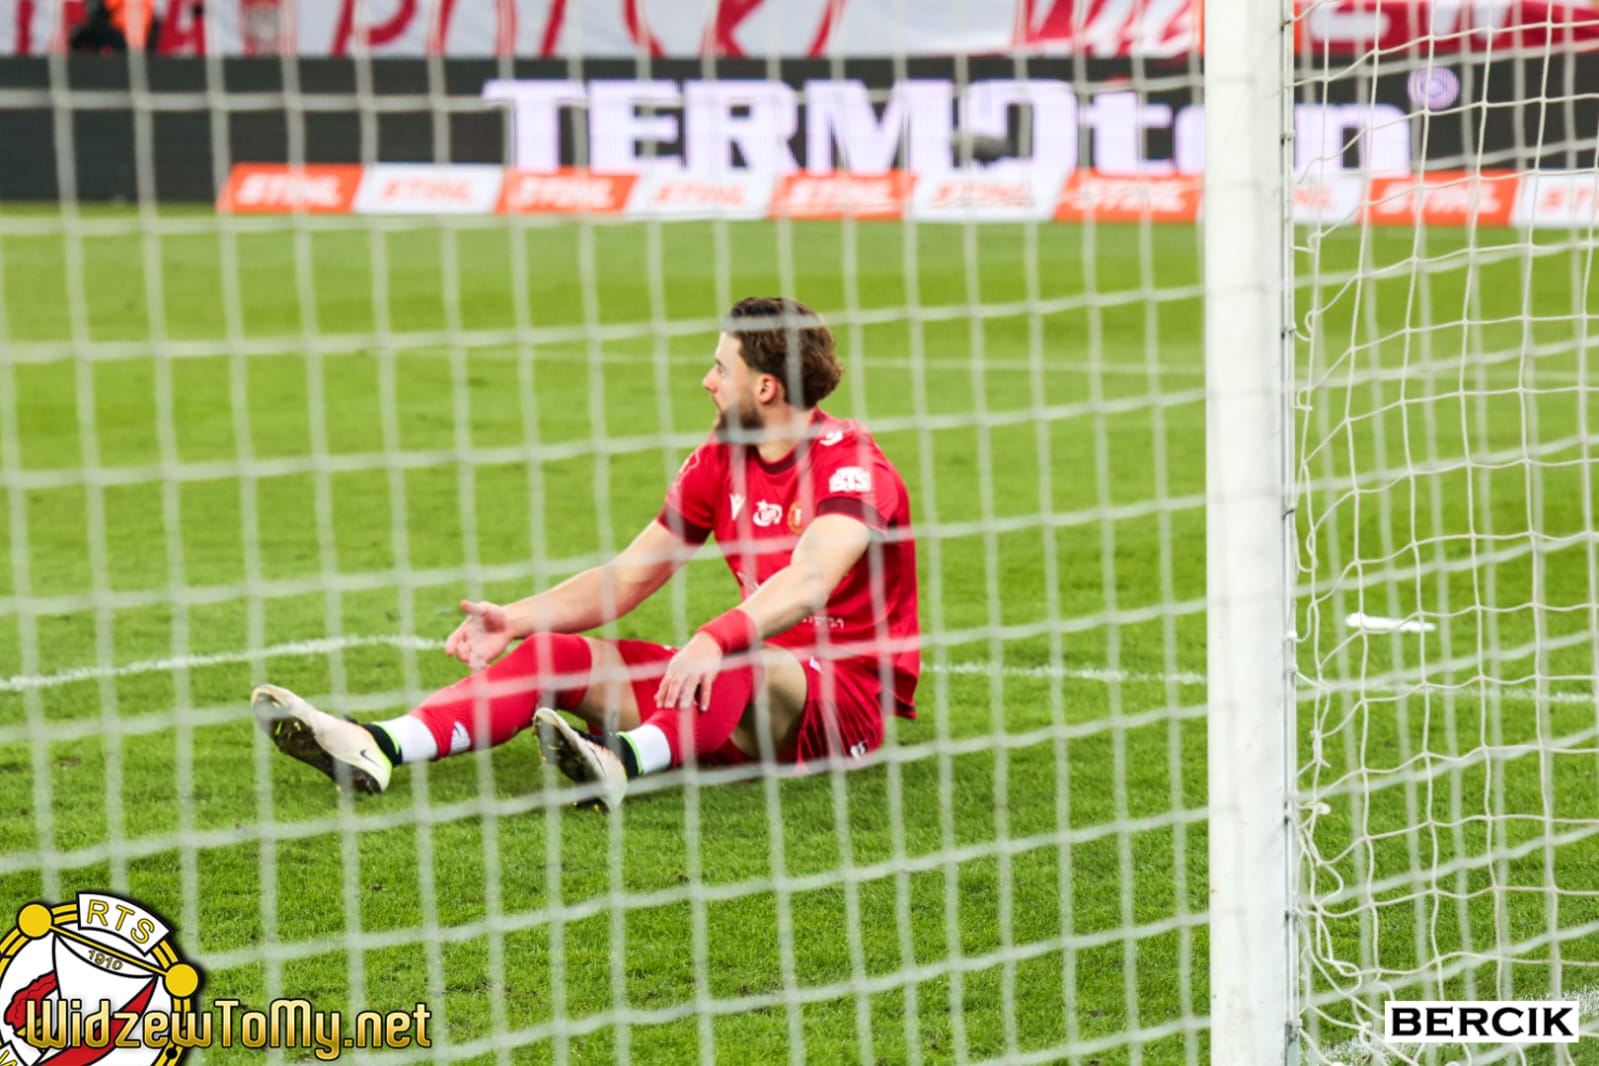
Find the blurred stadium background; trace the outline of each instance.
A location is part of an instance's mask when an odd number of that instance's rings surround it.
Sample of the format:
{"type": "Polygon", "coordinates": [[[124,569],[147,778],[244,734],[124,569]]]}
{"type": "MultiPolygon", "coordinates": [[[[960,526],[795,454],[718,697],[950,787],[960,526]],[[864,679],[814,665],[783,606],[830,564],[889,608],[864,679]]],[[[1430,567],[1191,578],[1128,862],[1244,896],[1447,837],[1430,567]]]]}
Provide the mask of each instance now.
{"type": "MultiPolygon", "coordinates": [[[[127,895],[165,914],[214,999],[301,996],[329,1009],[435,1009],[432,1049],[349,1055],[377,1062],[1209,1063],[1207,906],[1203,31],[1198,2],[791,0],[0,1],[0,910],[96,889],[127,895]],[[792,293],[830,316],[849,371],[829,410],[866,421],[908,480],[920,543],[925,663],[919,722],[894,724],[883,757],[851,775],[730,783],[703,774],[666,778],[611,821],[574,815],[529,740],[411,772],[386,796],[355,803],[270,752],[245,706],[251,684],[270,679],[350,714],[390,715],[460,674],[439,651],[461,597],[515,598],[601,559],[645,523],[711,414],[698,389],[722,311],[740,296],[792,293]]],[[[1582,998],[1590,1034],[1599,980],[1599,603],[1588,333],[1599,124],[1599,13],[1582,5],[1325,0],[1292,11],[1293,478],[1297,501],[1296,1009],[1288,1048],[1305,1063],[1599,1062],[1598,1045],[1410,1047],[1380,1041],[1384,999],[1582,998]]],[[[734,593],[710,552],[613,634],[681,640],[734,593]]],[[[194,1053],[210,1063],[261,1055],[235,1047],[194,1053]]]]}

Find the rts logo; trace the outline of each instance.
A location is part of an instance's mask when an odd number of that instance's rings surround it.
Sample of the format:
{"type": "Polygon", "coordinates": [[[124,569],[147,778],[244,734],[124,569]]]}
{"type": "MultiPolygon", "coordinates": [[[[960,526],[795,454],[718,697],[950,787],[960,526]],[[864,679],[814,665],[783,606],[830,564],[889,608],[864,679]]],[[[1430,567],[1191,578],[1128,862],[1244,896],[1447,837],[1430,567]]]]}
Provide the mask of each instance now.
{"type": "Polygon", "coordinates": [[[829,492],[869,492],[872,488],[871,474],[863,468],[852,466],[845,466],[835,471],[829,481],[829,492]]]}
{"type": "Polygon", "coordinates": [[[193,1020],[200,975],[195,967],[181,960],[174,947],[169,926],[145,907],[110,895],[84,892],[74,902],[52,906],[31,902],[18,912],[16,928],[0,941],[0,1062],[29,1066],[90,1066],[103,1061],[107,1066],[173,1066],[189,1044],[176,1038],[174,1019],[193,1020]]]}

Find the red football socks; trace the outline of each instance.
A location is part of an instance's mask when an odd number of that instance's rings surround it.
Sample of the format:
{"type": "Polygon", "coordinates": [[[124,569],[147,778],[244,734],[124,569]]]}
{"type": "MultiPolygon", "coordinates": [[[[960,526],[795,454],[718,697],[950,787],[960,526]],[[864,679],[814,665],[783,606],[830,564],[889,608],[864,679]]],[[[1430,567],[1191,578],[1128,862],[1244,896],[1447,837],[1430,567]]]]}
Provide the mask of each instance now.
{"type": "Polygon", "coordinates": [[[541,699],[563,710],[575,709],[586,694],[593,659],[585,637],[567,634],[534,634],[521,642],[497,662],[433,694],[409,714],[427,726],[438,745],[439,757],[499,745],[529,726],[541,699]]]}
{"type": "Polygon", "coordinates": [[[714,681],[708,709],[701,711],[697,706],[684,710],[657,707],[642,715],[644,725],[657,727],[664,735],[671,750],[671,768],[683,765],[690,750],[702,758],[716,753],[726,744],[752,700],[759,680],[755,664],[734,667],[724,667],[714,681]]]}

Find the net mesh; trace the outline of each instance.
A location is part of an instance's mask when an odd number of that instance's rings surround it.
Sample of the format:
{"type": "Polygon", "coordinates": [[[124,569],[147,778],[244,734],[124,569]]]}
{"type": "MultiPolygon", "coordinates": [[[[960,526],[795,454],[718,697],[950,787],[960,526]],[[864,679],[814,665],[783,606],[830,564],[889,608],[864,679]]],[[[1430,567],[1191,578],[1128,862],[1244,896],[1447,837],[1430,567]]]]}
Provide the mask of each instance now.
{"type": "MultiPolygon", "coordinates": [[[[1588,212],[1532,216],[1542,191],[1590,184],[1594,163],[1585,92],[1595,69],[1567,31],[1546,24],[1548,43],[1440,25],[1398,48],[1366,42],[1352,58],[1302,52],[1293,82],[1299,120],[1334,113],[1335,136],[1298,140],[1302,226],[1297,232],[1296,478],[1301,539],[1298,576],[1302,1009],[1309,1062],[1584,1062],[1579,1044],[1535,1049],[1502,1044],[1459,1047],[1384,1044],[1382,1014],[1387,999],[1581,999],[1590,1014],[1599,977],[1594,949],[1599,903],[1588,875],[1595,858],[1596,587],[1590,353],[1592,222],[1588,212]],[[1432,187],[1391,180],[1396,157],[1432,187]],[[1337,198],[1353,164],[1359,197],[1337,198]]],[[[1313,4],[1301,15],[1301,31],[1332,8],[1313,4]]]]}
{"type": "MultiPolygon", "coordinates": [[[[1202,330],[1197,231],[1151,224],[558,221],[528,217],[246,216],[168,201],[156,130],[173,121],[208,131],[214,185],[237,163],[249,121],[281,122],[291,163],[327,157],[316,115],[356,105],[347,136],[374,163],[396,121],[429,124],[437,162],[449,161],[452,121],[485,107],[444,59],[426,60],[427,92],[386,91],[387,60],[352,59],[349,89],[334,92],[291,56],[273,60],[282,89],[251,91],[217,58],[193,61],[176,88],[139,55],[115,70],[53,55],[41,88],[0,87],[0,111],[52,123],[57,201],[0,212],[0,473],[7,516],[0,590],[0,900],[61,902],[88,888],[129,895],[170,917],[183,952],[208,972],[207,1000],[302,996],[327,1009],[432,1009],[432,1046],[389,1056],[455,1062],[1204,1062],[1202,330]],[[916,723],[891,722],[889,743],[868,769],[801,779],[700,770],[640,781],[618,818],[581,817],[528,736],[493,751],[403,769],[388,794],[355,802],[271,748],[245,706],[252,684],[272,680],[337,713],[384,718],[461,675],[439,651],[463,597],[513,600],[609,557],[655,514],[669,478],[708,429],[710,408],[697,392],[723,311],[740,295],[791,292],[829,315],[848,371],[830,412],[863,420],[908,481],[921,563],[925,671],[916,723]],[[111,205],[82,197],[88,136],[130,125],[136,201],[111,205]]],[[[735,601],[715,547],[609,635],[678,641],[735,601]]],[[[1083,99],[1129,86],[1078,60],[1061,77],[1083,99]]],[[[1193,63],[1160,72],[1165,89],[1198,86],[1193,63]]],[[[967,92],[970,69],[951,64],[952,100],[967,92]]],[[[684,77],[639,60],[629,77],[684,77]]],[[[206,1062],[256,1054],[233,1047],[201,1052],[206,1062]]],[[[1134,89],[1157,80],[1135,62],[1134,89]]]]}

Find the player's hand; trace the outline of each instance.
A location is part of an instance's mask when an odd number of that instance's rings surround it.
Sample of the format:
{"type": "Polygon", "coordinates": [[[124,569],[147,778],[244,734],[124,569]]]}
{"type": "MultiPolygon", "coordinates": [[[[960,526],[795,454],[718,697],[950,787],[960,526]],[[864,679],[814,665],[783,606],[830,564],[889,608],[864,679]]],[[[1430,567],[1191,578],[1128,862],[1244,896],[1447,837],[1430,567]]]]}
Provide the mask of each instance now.
{"type": "Polygon", "coordinates": [[[655,697],[657,707],[685,709],[692,707],[703,713],[709,706],[713,684],[720,670],[723,654],[719,645],[710,637],[702,633],[696,635],[670,660],[655,697]]]}
{"type": "Polygon", "coordinates": [[[445,651],[474,670],[482,669],[505,652],[514,638],[506,611],[502,606],[486,601],[477,602],[462,600],[459,607],[467,616],[446,641],[445,651]]]}

